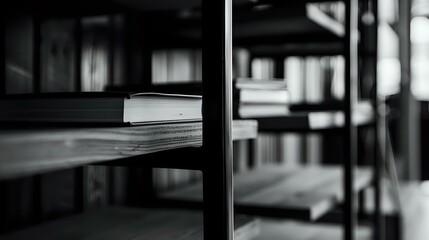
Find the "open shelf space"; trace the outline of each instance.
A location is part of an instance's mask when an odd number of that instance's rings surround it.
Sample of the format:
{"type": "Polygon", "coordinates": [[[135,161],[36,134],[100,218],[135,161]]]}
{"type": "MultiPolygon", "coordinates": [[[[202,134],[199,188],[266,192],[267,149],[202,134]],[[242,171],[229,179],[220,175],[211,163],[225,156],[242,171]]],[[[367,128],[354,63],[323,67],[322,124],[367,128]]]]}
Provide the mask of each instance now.
{"type": "MultiPolygon", "coordinates": [[[[201,211],[196,211],[169,209],[141,209],[133,208],[114,207],[96,210],[53,221],[0,237],[4,240],[42,239],[44,240],[71,239],[93,240],[98,239],[102,240],[109,239],[157,239],[162,240],[185,239],[203,239],[203,215],[201,211]]],[[[236,239],[245,240],[249,240],[259,233],[259,221],[246,216],[237,216],[235,219],[235,233],[236,239]]]]}
{"type": "MultiPolygon", "coordinates": [[[[338,166],[285,167],[269,166],[234,175],[234,190],[235,210],[239,213],[291,218],[312,221],[316,220],[327,213],[343,200],[342,168],[338,166]]],[[[192,207],[197,207],[202,201],[202,184],[198,183],[193,185],[166,192],[159,195],[160,201],[167,204],[192,207]]],[[[366,188],[371,184],[372,178],[372,171],[368,168],[359,167],[356,172],[354,187],[354,191],[360,191],[366,188]]]]}
{"type": "MultiPolygon", "coordinates": [[[[321,240],[325,240],[342,239],[343,233],[342,225],[324,224],[304,223],[300,222],[284,220],[272,219],[261,219],[260,227],[261,231],[260,235],[253,239],[256,240],[321,240]]],[[[359,226],[357,232],[357,240],[370,240],[372,235],[370,227],[363,226],[359,226]]]]}
{"type": "MultiPolygon", "coordinates": [[[[166,160],[178,154],[186,157],[181,168],[189,167],[197,169],[201,167],[201,152],[199,148],[202,144],[202,122],[153,125],[140,126],[118,127],[57,127],[53,128],[17,127],[0,130],[0,179],[14,178],[19,177],[91,164],[128,165],[136,166],[140,162],[148,162],[145,164],[161,167],[167,165],[166,160]],[[114,161],[109,163],[106,161],[114,161]]],[[[234,120],[233,125],[233,140],[255,138],[257,134],[257,122],[252,120],[234,120]]],[[[169,166],[174,168],[180,161],[175,160],[176,164],[169,166]]]]}

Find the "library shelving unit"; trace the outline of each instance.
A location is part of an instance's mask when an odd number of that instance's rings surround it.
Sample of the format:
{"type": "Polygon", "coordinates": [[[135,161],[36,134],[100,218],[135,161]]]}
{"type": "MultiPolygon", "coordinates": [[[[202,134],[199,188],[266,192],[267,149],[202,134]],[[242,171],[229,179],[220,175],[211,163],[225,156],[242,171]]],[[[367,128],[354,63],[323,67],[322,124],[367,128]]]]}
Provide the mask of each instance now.
{"type": "MultiPolygon", "coordinates": [[[[353,0],[343,1],[345,6],[345,23],[342,24],[307,3],[324,1],[291,1],[285,2],[270,0],[240,5],[234,9],[234,45],[242,46],[250,49],[251,57],[270,57],[275,59],[276,78],[283,78],[283,59],[288,56],[323,56],[342,55],[345,60],[345,95],[343,101],[291,106],[294,111],[289,116],[255,118],[258,122],[258,130],[262,132],[335,133],[343,136],[344,152],[342,166],[332,167],[306,167],[294,169],[270,168],[257,169],[234,176],[235,208],[237,212],[265,216],[314,221],[320,219],[338,204],[342,204],[343,239],[349,240],[356,239],[355,231],[357,222],[356,195],[371,186],[375,187],[373,237],[380,240],[381,225],[380,206],[380,186],[381,170],[376,148],[372,149],[374,154],[373,167],[357,167],[358,142],[358,128],[369,127],[374,128],[375,146],[377,142],[377,110],[378,103],[376,94],[370,95],[370,100],[358,100],[360,62],[360,48],[368,47],[362,43],[366,32],[375,37],[364,41],[370,41],[372,45],[364,50],[367,55],[365,60],[371,59],[372,68],[376,70],[376,32],[378,22],[377,1],[365,1],[353,0]],[[363,32],[360,20],[363,13],[372,15],[374,21],[363,32]],[[360,105],[372,105],[369,111],[357,111],[360,105]]],[[[163,202],[184,207],[201,207],[202,186],[197,184],[168,192],[160,196],[163,202]]],[[[294,231],[300,231],[287,225],[264,223],[260,239],[284,239],[293,238],[294,231]],[[270,235],[269,231],[275,231],[275,235],[270,235]]],[[[317,228],[308,235],[323,237],[323,228],[319,223],[306,225],[301,229],[317,228]]],[[[368,74],[373,81],[373,89],[377,89],[375,70],[368,74]]],[[[327,234],[326,240],[334,235],[327,234]]]]}
{"type": "MultiPolygon", "coordinates": [[[[312,28],[303,28],[297,33],[293,31],[284,33],[284,36],[269,37],[266,42],[264,36],[259,37],[264,41],[258,42],[247,41],[254,45],[250,48],[252,57],[270,57],[275,59],[275,77],[283,78],[284,66],[281,60],[288,56],[322,56],[343,55],[345,60],[345,96],[343,101],[330,103],[297,105],[289,107],[294,111],[288,116],[257,118],[259,125],[259,131],[276,132],[299,132],[303,133],[318,132],[322,134],[334,131],[344,136],[343,178],[332,173],[331,177],[335,182],[342,181],[342,184],[333,184],[329,185],[328,181],[323,184],[337,190],[331,191],[320,187],[309,188],[308,195],[322,196],[326,199],[336,199],[338,203],[342,203],[342,221],[344,228],[344,239],[357,239],[354,230],[357,224],[356,196],[359,192],[373,185],[376,189],[373,232],[374,239],[379,239],[380,215],[380,164],[377,158],[376,146],[374,146],[374,169],[356,168],[358,150],[357,141],[358,127],[368,126],[377,129],[377,115],[376,110],[377,99],[376,94],[372,95],[371,100],[372,108],[368,111],[358,111],[359,106],[366,103],[358,99],[358,92],[360,47],[368,47],[363,44],[366,32],[362,31],[359,20],[363,13],[368,10],[368,5],[376,6],[378,1],[344,1],[345,7],[345,19],[344,24],[339,23],[320,12],[316,14],[317,18],[309,16],[310,10],[309,6],[304,4],[308,21],[315,22],[326,34],[322,34],[312,28]],[[336,191],[343,192],[343,197],[339,198],[333,197],[336,191]],[[313,188],[319,189],[319,192],[313,188]]],[[[311,177],[301,176],[303,181],[314,181],[314,186],[321,186],[324,181],[322,172],[328,170],[320,167],[322,171],[313,173],[314,180],[309,180],[311,177]]],[[[318,204],[325,207],[325,211],[315,211],[314,218],[320,217],[330,211],[335,204],[318,204]]],[[[371,30],[377,27],[377,9],[375,6],[370,13],[374,18],[371,30]]],[[[283,197],[281,187],[278,187],[277,203],[287,201],[286,193],[283,197]]],[[[294,195],[300,197],[299,184],[294,183],[294,175],[292,174],[290,187],[296,186],[298,193],[294,195]]],[[[371,64],[375,64],[376,55],[374,49],[366,49],[373,60],[371,64]]],[[[270,210],[279,216],[281,207],[272,204],[270,210]]],[[[370,76],[376,90],[376,78],[373,70],[370,76]]],[[[256,204],[252,207],[259,208],[260,204],[256,204]]],[[[376,31],[369,33],[376,35],[376,31]]],[[[266,190],[265,197],[269,191],[271,190],[266,190]]],[[[302,204],[306,201],[297,201],[302,204]]],[[[374,38],[372,43],[377,42],[374,38]]],[[[285,180],[283,185],[287,186],[285,180]]],[[[286,214],[282,217],[290,216],[286,214]]]]}
{"type": "MultiPolygon", "coordinates": [[[[230,0],[220,1],[211,1],[205,0],[201,8],[205,18],[202,22],[203,76],[203,119],[199,135],[182,148],[149,153],[141,152],[138,133],[146,127],[104,127],[24,126],[2,126],[0,141],[1,156],[0,161],[0,180],[13,179],[63,169],[92,164],[134,167],[157,167],[192,169],[203,171],[204,179],[204,193],[203,216],[191,217],[195,223],[203,218],[203,231],[197,232],[197,238],[212,239],[233,239],[232,168],[232,133],[231,52],[232,44],[231,25],[232,9],[230,0]]],[[[185,222],[172,209],[160,214],[164,217],[150,217],[152,211],[110,209],[99,212],[85,213],[34,227],[13,232],[4,239],[18,239],[26,238],[61,239],[89,238],[93,239],[118,238],[142,236],[152,239],[173,239],[178,236],[182,236],[193,223],[185,222]],[[171,229],[172,225],[178,229],[171,229]]],[[[2,16],[13,16],[13,14],[26,13],[33,18],[33,82],[37,93],[40,89],[40,24],[44,19],[55,18],[70,18],[79,21],[84,16],[117,13],[139,9],[152,11],[193,6],[198,3],[190,1],[122,1],[131,5],[124,5],[119,1],[8,1],[2,5],[2,16]]],[[[80,55],[82,36],[82,29],[76,27],[76,72],[81,73],[80,55]]],[[[2,94],[6,94],[5,51],[3,46],[1,59],[2,76],[1,88],[2,94]]],[[[4,47],[6,17],[2,23],[2,42],[4,47]]],[[[76,74],[76,85],[80,87],[80,74],[76,74]]]]}

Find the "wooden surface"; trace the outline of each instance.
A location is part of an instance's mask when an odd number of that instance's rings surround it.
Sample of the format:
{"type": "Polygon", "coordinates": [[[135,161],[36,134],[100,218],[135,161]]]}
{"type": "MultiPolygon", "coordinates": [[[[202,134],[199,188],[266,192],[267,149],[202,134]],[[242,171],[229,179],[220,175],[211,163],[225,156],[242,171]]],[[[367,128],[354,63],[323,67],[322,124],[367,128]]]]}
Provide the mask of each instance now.
{"type": "Polygon", "coordinates": [[[344,50],[343,45],[339,42],[326,43],[305,43],[307,44],[299,43],[282,44],[272,45],[253,46],[250,49],[252,56],[257,57],[281,57],[285,58],[289,56],[334,56],[342,54],[344,50]]]}
{"type": "MultiPolygon", "coordinates": [[[[316,220],[325,214],[343,200],[342,174],[342,170],[340,166],[319,167],[321,166],[295,168],[277,167],[272,166],[251,171],[234,176],[234,196],[237,211],[241,213],[286,217],[307,220],[316,220]]],[[[175,201],[192,202],[197,203],[202,201],[202,188],[201,183],[161,194],[159,198],[173,202],[175,201]]],[[[359,191],[370,185],[372,177],[372,171],[367,168],[359,168],[356,172],[355,191],[359,191]]]]}
{"type": "Polygon", "coordinates": [[[337,41],[344,36],[344,25],[331,17],[313,5],[309,4],[302,6],[275,7],[266,9],[263,11],[237,11],[234,17],[234,40],[238,43],[256,40],[252,43],[261,43],[258,38],[264,42],[263,37],[269,38],[278,37],[283,39],[282,43],[293,41],[296,35],[303,42],[311,42],[327,37],[332,40],[337,41]],[[313,37],[318,36],[318,38],[313,37]]]}
{"type": "MultiPolygon", "coordinates": [[[[300,1],[300,3],[286,6],[283,2],[278,6],[256,10],[264,4],[249,1],[242,7],[235,5],[233,17],[233,33],[234,45],[243,46],[253,46],[263,44],[308,43],[333,42],[340,43],[345,32],[343,24],[312,5],[305,6],[305,1],[300,1]]],[[[201,28],[200,19],[198,13],[194,13],[193,17],[185,18],[179,16],[173,12],[173,14],[159,14],[151,16],[151,20],[157,23],[159,28],[152,29],[153,43],[157,48],[189,47],[194,48],[201,43],[201,28]]]]}
{"type": "MultiPolygon", "coordinates": [[[[129,157],[187,147],[196,148],[202,145],[202,123],[192,123],[156,125],[126,127],[90,128],[14,128],[0,130],[0,179],[6,179],[57,170],[121,159],[129,157]]],[[[257,131],[257,125],[255,121],[240,121],[233,122],[233,139],[245,139],[256,137],[257,131]]],[[[192,155],[192,150],[186,152],[192,155]]],[[[144,158],[139,160],[144,161],[144,158]]]]}
{"type": "MultiPolygon", "coordinates": [[[[259,125],[259,129],[262,131],[312,131],[332,129],[337,129],[344,126],[344,113],[340,111],[317,111],[315,112],[295,112],[286,116],[278,117],[271,117],[257,118],[259,125]]],[[[372,108],[368,102],[362,102],[353,112],[353,121],[356,126],[360,126],[372,123],[374,117],[372,108]]]]}
{"type": "MultiPolygon", "coordinates": [[[[203,239],[202,223],[203,221],[202,212],[170,209],[146,209],[118,208],[116,207],[97,210],[54,221],[48,223],[14,232],[4,236],[0,236],[1,240],[16,240],[35,239],[52,240],[57,239],[66,240],[70,239],[93,240],[98,239],[102,240],[113,239],[123,240],[128,239],[153,239],[162,240],[185,239],[190,240],[203,239]]],[[[259,221],[246,216],[237,216],[235,219],[235,233],[236,239],[244,240],[248,240],[259,233],[259,221]]]]}
{"type": "MultiPolygon", "coordinates": [[[[263,219],[261,222],[261,234],[253,240],[337,240],[342,239],[343,234],[341,225],[337,225],[304,223],[300,222],[283,220],[263,219]]],[[[357,232],[358,240],[371,240],[371,231],[370,227],[359,227],[357,232]]]]}

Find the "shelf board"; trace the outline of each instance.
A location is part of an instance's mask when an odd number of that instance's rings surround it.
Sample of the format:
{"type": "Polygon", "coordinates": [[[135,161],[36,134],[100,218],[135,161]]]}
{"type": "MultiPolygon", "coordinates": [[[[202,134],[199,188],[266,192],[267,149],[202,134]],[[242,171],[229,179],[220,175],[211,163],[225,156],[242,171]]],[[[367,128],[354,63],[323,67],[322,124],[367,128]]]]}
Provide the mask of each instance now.
{"type": "MultiPolygon", "coordinates": [[[[4,129],[0,130],[0,179],[7,179],[92,164],[97,164],[123,166],[141,166],[168,167],[198,169],[202,167],[201,152],[200,147],[202,143],[202,122],[193,123],[169,124],[123,127],[104,127],[32,128],[24,128],[4,129]],[[186,160],[178,161],[176,156],[186,156],[186,160]]],[[[257,122],[253,120],[238,120],[233,122],[233,140],[239,140],[253,138],[257,136],[257,122]]]]}
{"type": "Polygon", "coordinates": [[[235,44],[242,45],[270,44],[296,42],[314,42],[315,40],[323,42],[340,42],[345,33],[344,25],[326,14],[314,5],[308,4],[298,6],[274,7],[259,11],[236,11],[234,17],[234,32],[233,32],[235,44]]]}
{"type": "MultiPolygon", "coordinates": [[[[326,224],[304,223],[300,222],[274,219],[261,219],[260,227],[261,231],[260,235],[253,239],[256,240],[316,240],[323,240],[342,239],[343,233],[342,225],[326,224]]],[[[364,226],[359,226],[357,232],[357,240],[368,240],[372,239],[372,232],[370,227],[364,226]]]]}
{"type": "MultiPolygon", "coordinates": [[[[158,239],[162,240],[185,239],[203,239],[203,216],[201,211],[196,211],[169,209],[145,209],[112,207],[104,209],[90,211],[82,214],[76,215],[51,222],[12,233],[1,237],[1,239],[6,240],[42,239],[46,240],[57,239],[87,239],[158,239]]],[[[248,240],[256,236],[259,232],[259,221],[249,217],[241,216],[235,217],[235,233],[236,239],[248,240]]]]}
{"type": "MultiPolygon", "coordinates": [[[[234,177],[234,192],[235,208],[238,213],[289,218],[313,221],[321,217],[327,213],[343,200],[342,173],[342,169],[337,166],[327,166],[301,167],[291,168],[285,167],[271,166],[239,174],[234,177]]],[[[161,204],[169,204],[181,206],[196,207],[200,207],[202,200],[202,183],[192,185],[175,190],[159,194],[161,204]]],[[[354,190],[358,192],[366,188],[371,184],[372,176],[372,171],[367,168],[359,168],[356,172],[356,177],[354,190]]]]}
{"type": "MultiPolygon", "coordinates": [[[[67,5],[65,6],[73,6],[73,8],[68,11],[75,13],[79,12],[79,7],[81,8],[80,10],[87,10],[89,5],[93,8],[92,6],[99,6],[99,8],[103,6],[102,4],[109,6],[121,6],[141,11],[164,11],[179,10],[197,8],[201,8],[201,0],[183,0],[179,1],[165,0],[150,1],[150,0],[143,1],[139,0],[111,0],[103,1],[99,0],[79,1],[61,1],[61,2],[53,0],[43,0],[37,2],[39,5],[46,6],[46,4],[51,4],[51,5],[60,7],[62,3],[67,5]]],[[[29,0],[17,0],[12,3],[15,7],[22,6],[20,7],[28,6],[37,6],[37,4],[33,4],[33,1],[29,0]]],[[[248,0],[233,0],[232,2],[234,6],[245,6],[250,5],[248,0]]],[[[329,0],[309,0],[299,1],[295,0],[293,1],[287,1],[297,5],[301,5],[307,2],[323,2],[329,0]]],[[[262,4],[269,4],[284,5],[283,1],[269,0],[264,0],[257,3],[262,4]]],[[[33,9],[33,10],[43,10],[42,7],[33,9]]],[[[255,5],[256,4],[250,3],[250,4],[255,5]]],[[[102,12],[99,14],[103,14],[102,12]]]]}
{"type": "MultiPolygon", "coordinates": [[[[320,131],[340,129],[344,126],[344,111],[318,111],[304,112],[296,111],[284,116],[251,117],[258,121],[260,131],[269,132],[293,132],[320,131]]],[[[371,124],[374,119],[374,112],[370,102],[361,102],[353,112],[352,120],[354,125],[359,126],[363,126],[371,124]]],[[[332,110],[338,107],[333,107],[332,110]]]]}
{"type": "Polygon", "coordinates": [[[334,100],[332,101],[328,101],[321,103],[310,103],[294,104],[290,104],[289,107],[290,111],[294,112],[305,111],[339,111],[343,110],[345,105],[344,101],[334,100]]]}
{"type": "Polygon", "coordinates": [[[277,57],[285,58],[289,56],[333,56],[340,55],[344,54],[344,50],[342,42],[328,42],[324,43],[291,43],[287,44],[267,45],[252,46],[250,50],[252,57],[268,57],[279,58],[277,57]]]}
{"type": "Polygon", "coordinates": [[[106,90],[116,92],[129,92],[133,93],[144,92],[152,92],[172,94],[179,94],[198,95],[202,95],[202,81],[196,82],[196,79],[195,82],[189,82],[184,81],[183,83],[171,83],[157,84],[153,84],[149,86],[139,85],[121,85],[117,86],[117,85],[108,86],[106,90]]]}
{"type": "MultiPolygon", "coordinates": [[[[263,10],[252,10],[252,8],[234,8],[233,21],[233,39],[234,45],[241,46],[269,45],[276,44],[295,43],[298,48],[307,48],[311,45],[310,50],[318,43],[319,49],[322,43],[335,43],[333,46],[329,45],[323,48],[338,52],[338,45],[341,48],[345,31],[344,25],[319,9],[315,5],[307,4],[301,4],[299,5],[278,7],[273,7],[263,10]]],[[[195,14],[190,17],[185,18],[173,12],[160,15],[155,13],[151,18],[153,22],[157,22],[158,27],[151,29],[150,35],[153,36],[152,43],[154,48],[170,48],[175,46],[186,47],[186,43],[192,43],[188,46],[201,46],[202,42],[201,23],[201,16],[195,14]]]]}

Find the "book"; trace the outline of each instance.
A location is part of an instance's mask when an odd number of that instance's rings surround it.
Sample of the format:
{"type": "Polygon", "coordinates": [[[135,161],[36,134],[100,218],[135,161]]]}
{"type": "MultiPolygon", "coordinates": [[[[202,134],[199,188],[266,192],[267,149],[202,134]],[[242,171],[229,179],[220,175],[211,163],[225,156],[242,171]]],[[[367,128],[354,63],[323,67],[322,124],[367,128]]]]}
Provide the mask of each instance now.
{"type": "Polygon", "coordinates": [[[271,104],[269,103],[278,104],[285,104],[289,103],[289,92],[287,88],[286,82],[282,79],[260,79],[240,78],[236,78],[235,81],[235,87],[239,92],[239,99],[240,103],[271,104]]]}
{"type": "Polygon", "coordinates": [[[262,90],[252,89],[244,89],[240,91],[240,102],[243,103],[270,104],[288,104],[289,102],[289,95],[287,90],[266,90],[260,89],[262,90]]]}
{"type": "Polygon", "coordinates": [[[238,94],[238,99],[235,100],[238,104],[238,112],[241,117],[245,118],[249,117],[272,116],[282,116],[289,113],[288,105],[290,101],[290,98],[286,83],[283,79],[259,79],[237,78],[234,85],[238,94]]]}
{"type": "Polygon", "coordinates": [[[261,117],[271,117],[286,116],[290,113],[289,108],[287,105],[277,104],[240,104],[239,109],[239,113],[240,117],[244,118],[261,117]]]}
{"type": "Polygon", "coordinates": [[[201,121],[202,117],[201,111],[202,103],[202,96],[152,93],[138,93],[134,94],[122,93],[92,92],[83,92],[81,93],[53,93],[31,94],[10,95],[0,100],[0,121],[7,122],[42,122],[65,123],[116,123],[136,125],[141,124],[149,124],[179,122],[184,122],[201,121]]]}
{"type": "Polygon", "coordinates": [[[286,90],[287,88],[287,84],[285,80],[283,79],[266,79],[246,78],[236,78],[235,81],[235,86],[239,89],[251,89],[262,90],[260,89],[267,90],[286,90]]]}

